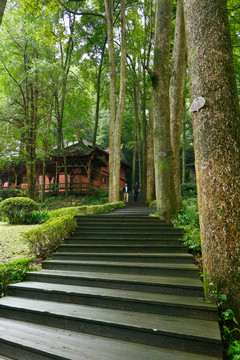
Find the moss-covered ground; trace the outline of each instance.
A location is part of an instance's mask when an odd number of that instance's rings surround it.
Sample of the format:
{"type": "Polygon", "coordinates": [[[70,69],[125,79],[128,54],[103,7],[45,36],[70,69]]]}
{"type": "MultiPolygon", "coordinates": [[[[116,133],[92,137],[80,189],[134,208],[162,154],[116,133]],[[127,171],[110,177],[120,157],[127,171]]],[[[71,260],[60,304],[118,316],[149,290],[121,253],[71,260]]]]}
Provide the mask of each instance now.
{"type": "Polygon", "coordinates": [[[20,258],[32,256],[29,250],[28,246],[23,240],[21,236],[21,232],[27,231],[33,228],[37,228],[42,225],[11,225],[6,222],[0,222],[0,264],[1,264],[20,259],[20,258]]]}

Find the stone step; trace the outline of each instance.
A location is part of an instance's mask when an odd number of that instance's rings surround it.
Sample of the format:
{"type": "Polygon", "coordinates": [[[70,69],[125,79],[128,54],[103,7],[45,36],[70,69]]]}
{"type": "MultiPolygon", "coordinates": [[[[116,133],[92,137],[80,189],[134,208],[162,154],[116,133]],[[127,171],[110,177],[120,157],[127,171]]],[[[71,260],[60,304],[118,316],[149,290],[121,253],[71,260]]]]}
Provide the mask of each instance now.
{"type": "Polygon", "coordinates": [[[217,321],[217,315],[216,306],[206,303],[202,298],[172,295],[159,294],[146,292],[123,290],[116,289],[96,288],[68,285],[64,285],[47,283],[31,282],[26,281],[21,283],[10,285],[8,289],[9,295],[14,296],[27,298],[61,302],[108,308],[125,310],[139,312],[160,314],[173,316],[199,319],[203,319],[211,321],[217,321]]]}
{"type": "Polygon", "coordinates": [[[97,287],[115,289],[123,289],[133,291],[139,291],[164,294],[184,295],[194,297],[203,297],[203,288],[202,283],[199,278],[177,277],[170,277],[150,276],[135,274],[136,275],[126,274],[116,274],[93,272],[66,271],[64,270],[50,270],[45,269],[35,272],[28,272],[26,275],[26,280],[31,281],[46,282],[58,284],[66,284],[80,286],[97,287]]]}
{"type": "Polygon", "coordinates": [[[176,231],[180,232],[180,229],[176,229],[171,225],[164,225],[156,223],[140,222],[142,223],[126,222],[127,223],[121,221],[117,222],[102,221],[97,223],[88,221],[89,222],[81,222],[77,221],[79,230],[84,229],[92,229],[90,228],[98,229],[103,230],[101,229],[109,230],[116,229],[120,229],[124,228],[126,230],[132,229],[135,227],[142,230],[149,230],[149,227],[151,227],[151,230],[157,230],[161,232],[162,230],[167,231],[176,231]]]}
{"type": "Polygon", "coordinates": [[[99,263],[91,261],[52,260],[51,260],[43,261],[42,265],[43,269],[67,270],[80,271],[94,271],[118,273],[149,275],[161,276],[192,277],[199,278],[199,271],[198,267],[193,264],[176,264],[172,263],[164,264],[139,263],[123,262],[103,262],[99,263]]]}
{"type": "Polygon", "coordinates": [[[153,346],[166,347],[177,350],[183,350],[188,349],[193,352],[206,355],[221,357],[222,355],[221,338],[217,322],[161,315],[132,312],[112,309],[96,308],[91,306],[66,304],[56,302],[37,300],[24,299],[15,297],[5,297],[0,300],[0,317],[55,327],[62,329],[86,333],[94,335],[103,335],[110,338],[119,339],[153,346]]]}
{"type": "Polygon", "coordinates": [[[186,249],[182,246],[176,245],[151,245],[146,242],[143,243],[145,244],[135,245],[120,244],[118,245],[109,244],[89,243],[87,242],[83,244],[74,243],[72,244],[61,244],[58,249],[58,252],[78,252],[87,253],[85,252],[102,253],[111,253],[115,252],[122,253],[127,253],[131,250],[131,253],[160,253],[158,252],[165,253],[186,253],[186,249]]]}
{"type": "Polygon", "coordinates": [[[75,216],[76,220],[81,222],[81,221],[85,222],[86,221],[94,221],[98,222],[105,221],[113,222],[116,221],[133,221],[138,223],[141,221],[145,221],[151,223],[159,223],[164,225],[169,224],[164,221],[161,221],[158,217],[145,215],[140,217],[136,214],[129,217],[129,215],[124,215],[124,214],[120,216],[115,214],[117,213],[112,211],[111,216],[109,213],[105,214],[97,215],[85,215],[87,216],[77,215],[75,216]]]}
{"type": "MultiPolygon", "coordinates": [[[[109,237],[98,237],[86,238],[80,235],[80,234],[78,235],[74,235],[70,237],[64,241],[64,244],[91,244],[96,245],[94,244],[117,245],[153,245],[151,246],[158,245],[165,245],[181,247],[183,246],[181,241],[178,240],[180,239],[163,239],[165,238],[159,239],[142,239],[137,237],[129,240],[124,238],[117,238],[113,236],[109,237]]],[[[186,247],[183,248],[186,249],[186,247]]]]}
{"type": "MultiPolygon", "coordinates": [[[[177,360],[217,360],[219,358],[173,350],[152,346],[137,344],[122,340],[110,339],[103,337],[58,329],[45,326],[4,319],[0,319],[0,334],[1,332],[0,343],[1,353],[11,357],[11,359],[19,360],[48,360],[52,359],[59,360],[130,360],[134,359],[149,360],[168,360],[172,359],[177,360]]],[[[10,359],[9,357],[2,357],[2,359],[10,359]]]]}
{"type": "Polygon", "coordinates": [[[57,252],[53,254],[53,260],[73,260],[96,261],[110,261],[125,262],[123,261],[130,262],[128,261],[135,262],[140,262],[163,263],[167,263],[171,262],[178,263],[186,263],[193,264],[193,258],[190,254],[186,253],[174,253],[170,254],[164,253],[166,254],[158,253],[147,253],[143,254],[135,253],[127,253],[123,254],[115,253],[93,253],[71,252],[57,252]]]}
{"type": "Polygon", "coordinates": [[[142,237],[147,236],[148,238],[153,236],[155,238],[160,238],[164,237],[169,238],[177,238],[181,237],[183,233],[182,231],[174,230],[164,230],[164,229],[160,231],[157,229],[155,230],[150,227],[149,228],[145,230],[141,229],[131,229],[133,228],[127,229],[114,229],[112,228],[108,230],[103,228],[99,229],[101,228],[89,227],[91,228],[87,228],[83,229],[77,228],[74,233],[77,235],[81,234],[81,236],[86,236],[84,235],[91,236],[97,235],[100,236],[118,236],[123,237],[127,236],[129,239],[131,235],[133,237],[137,236],[142,237]]]}

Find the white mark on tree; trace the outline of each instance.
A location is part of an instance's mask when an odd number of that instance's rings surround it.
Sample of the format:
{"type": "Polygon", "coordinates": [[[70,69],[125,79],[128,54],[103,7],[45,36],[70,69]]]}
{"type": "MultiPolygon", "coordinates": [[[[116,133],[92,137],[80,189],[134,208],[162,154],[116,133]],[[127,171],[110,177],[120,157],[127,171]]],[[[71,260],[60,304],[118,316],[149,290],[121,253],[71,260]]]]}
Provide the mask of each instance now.
{"type": "Polygon", "coordinates": [[[197,112],[204,106],[206,102],[204,98],[203,97],[199,97],[195,99],[192,103],[190,108],[190,112],[194,112],[197,111],[197,112]]]}
{"type": "Polygon", "coordinates": [[[159,157],[162,157],[160,158],[165,157],[168,155],[164,152],[159,152],[159,157]]]}

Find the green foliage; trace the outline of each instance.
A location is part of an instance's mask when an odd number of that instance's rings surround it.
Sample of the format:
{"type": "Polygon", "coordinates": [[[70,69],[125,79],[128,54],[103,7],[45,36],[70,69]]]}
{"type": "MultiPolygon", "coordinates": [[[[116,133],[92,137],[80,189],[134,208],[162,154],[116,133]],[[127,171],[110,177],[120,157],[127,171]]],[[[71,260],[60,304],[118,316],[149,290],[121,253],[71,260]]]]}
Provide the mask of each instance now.
{"type": "Polygon", "coordinates": [[[194,183],[184,183],[186,184],[181,184],[181,188],[182,198],[185,199],[197,197],[197,185],[194,183]]]}
{"type": "Polygon", "coordinates": [[[24,219],[24,224],[40,224],[45,222],[50,219],[50,217],[49,213],[45,210],[40,210],[36,211],[33,211],[29,213],[25,214],[24,219]]]}
{"type": "Polygon", "coordinates": [[[99,205],[108,203],[108,188],[102,188],[95,190],[93,194],[89,196],[87,196],[81,201],[81,205],[99,205]]]}
{"type": "Polygon", "coordinates": [[[57,209],[50,212],[50,219],[51,219],[63,216],[69,215],[73,216],[80,215],[86,215],[88,211],[88,206],[77,206],[75,207],[69,207],[57,209]]]}
{"type": "Polygon", "coordinates": [[[109,212],[124,207],[124,202],[119,201],[121,202],[103,204],[103,205],[83,206],[69,207],[67,208],[57,209],[50,212],[50,218],[52,219],[58,217],[69,215],[74,216],[79,215],[96,214],[100,214],[109,212]]]}
{"type": "Polygon", "coordinates": [[[157,201],[155,200],[153,200],[150,204],[149,206],[152,208],[157,208],[157,201]]]}
{"type": "Polygon", "coordinates": [[[219,297],[218,307],[219,309],[219,322],[223,341],[225,357],[229,360],[240,360],[240,340],[239,342],[240,334],[240,327],[238,322],[232,309],[226,308],[227,302],[227,298],[225,294],[221,294],[219,297]]]}
{"type": "Polygon", "coordinates": [[[201,242],[200,238],[199,217],[197,199],[195,198],[189,198],[183,201],[183,208],[179,213],[177,219],[174,221],[174,225],[184,229],[184,235],[183,239],[184,243],[188,246],[194,255],[199,256],[201,253],[201,242]]]}
{"type": "Polygon", "coordinates": [[[31,258],[24,258],[20,260],[9,262],[0,266],[0,296],[2,296],[6,295],[7,286],[12,283],[16,283],[21,281],[24,280],[26,272],[34,269],[31,266],[35,260],[34,256],[31,258]]]}
{"type": "Polygon", "coordinates": [[[21,190],[14,188],[5,188],[0,190],[0,198],[2,198],[4,200],[12,197],[16,197],[21,196],[22,192],[21,190]]]}
{"type": "Polygon", "coordinates": [[[39,205],[34,201],[31,199],[23,197],[16,197],[14,198],[10,198],[5,200],[0,203],[0,211],[1,215],[7,218],[10,224],[24,224],[26,220],[25,220],[28,215],[33,211],[35,211],[39,209],[39,205]]]}
{"type": "Polygon", "coordinates": [[[46,257],[62,240],[71,234],[77,225],[76,221],[72,215],[68,215],[58,218],[52,219],[47,222],[37,229],[33,229],[29,231],[23,233],[23,238],[28,244],[30,249],[34,254],[46,257]]]}

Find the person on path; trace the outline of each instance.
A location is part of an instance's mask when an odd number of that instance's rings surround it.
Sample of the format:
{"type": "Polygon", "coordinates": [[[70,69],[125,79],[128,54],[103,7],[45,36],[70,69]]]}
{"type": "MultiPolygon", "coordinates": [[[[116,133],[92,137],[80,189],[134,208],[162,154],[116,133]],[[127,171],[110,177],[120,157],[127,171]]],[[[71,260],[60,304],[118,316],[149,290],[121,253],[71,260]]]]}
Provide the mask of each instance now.
{"type": "Polygon", "coordinates": [[[133,190],[134,196],[134,202],[137,202],[139,191],[140,193],[140,188],[138,182],[136,182],[136,183],[133,190]]]}
{"type": "Polygon", "coordinates": [[[129,200],[129,192],[128,185],[126,182],[123,188],[124,202],[128,202],[129,200]]]}

